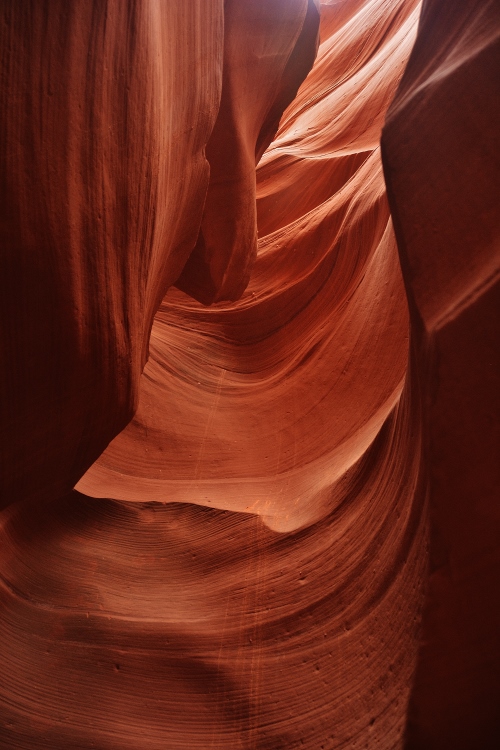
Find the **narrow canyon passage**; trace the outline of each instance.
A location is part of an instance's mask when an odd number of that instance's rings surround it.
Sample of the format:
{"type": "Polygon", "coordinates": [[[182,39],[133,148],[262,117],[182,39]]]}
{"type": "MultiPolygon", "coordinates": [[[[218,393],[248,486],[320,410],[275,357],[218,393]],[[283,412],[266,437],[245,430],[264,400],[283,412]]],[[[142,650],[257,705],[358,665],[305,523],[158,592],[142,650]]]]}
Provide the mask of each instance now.
{"type": "Polygon", "coordinates": [[[5,264],[2,319],[16,321],[2,338],[12,367],[5,376],[0,531],[0,748],[7,750],[332,750],[336,749],[493,750],[500,739],[500,604],[496,596],[500,567],[495,405],[498,394],[498,215],[494,198],[499,172],[486,157],[498,146],[495,64],[499,55],[500,19],[496,3],[461,0],[448,12],[438,0],[248,0],[60,2],[49,6],[4,2],[2,123],[8,146],[3,152],[4,242],[13,251],[5,264]],[[457,170],[458,149],[464,144],[471,159],[457,170]],[[470,228],[479,212],[482,231],[470,228]]]}

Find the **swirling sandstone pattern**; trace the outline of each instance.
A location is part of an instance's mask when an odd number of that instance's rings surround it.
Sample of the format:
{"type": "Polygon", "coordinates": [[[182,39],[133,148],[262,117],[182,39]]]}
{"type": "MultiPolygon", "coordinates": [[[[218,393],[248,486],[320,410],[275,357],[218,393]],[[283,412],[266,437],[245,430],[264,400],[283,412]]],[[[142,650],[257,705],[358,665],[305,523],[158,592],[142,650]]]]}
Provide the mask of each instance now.
{"type": "Polygon", "coordinates": [[[319,4],[310,0],[205,0],[197,2],[129,2],[79,0],[74,3],[3,2],[2,42],[3,212],[2,344],[12,367],[6,370],[0,532],[0,749],[265,750],[402,747],[408,718],[407,746],[424,750],[495,749],[500,735],[498,712],[500,612],[495,597],[500,567],[491,405],[498,399],[498,253],[498,168],[483,155],[498,153],[499,113],[495,93],[500,21],[495,1],[459,0],[447,10],[436,0],[415,0],[349,0],[321,4],[320,45],[316,56],[319,4]],[[383,139],[383,160],[396,236],[388,206],[379,143],[390,101],[383,139]],[[430,506],[431,575],[424,605],[430,506]],[[464,147],[471,162],[458,174],[464,147]],[[421,609],[425,644],[418,649],[421,609]]]}

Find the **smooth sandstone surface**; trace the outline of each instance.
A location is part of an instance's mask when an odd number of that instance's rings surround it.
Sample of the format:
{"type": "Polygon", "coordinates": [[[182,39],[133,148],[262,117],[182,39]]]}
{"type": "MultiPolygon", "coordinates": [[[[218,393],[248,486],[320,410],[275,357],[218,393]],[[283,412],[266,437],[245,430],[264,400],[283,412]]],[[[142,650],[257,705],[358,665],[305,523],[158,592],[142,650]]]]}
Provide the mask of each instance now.
{"type": "Polygon", "coordinates": [[[132,422],[112,443],[77,486],[88,495],[138,501],[189,502],[228,510],[256,513],[275,530],[292,531],[329,513],[334,484],[361,458],[400,397],[406,369],[408,328],[406,302],[386,199],[378,143],[385,113],[413,43],[419,11],[415,3],[392,9],[388,19],[387,3],[377,2],[355,15],[323,42],[313,71],[283,118],[278,135],[257,168],[257,210],[259,218],[259,249],[250,283],[239,302],[207,308],[171,289],[156,316],[150,343],[150,359],[144,371],[139,408],[132,422]],[[347,92],[360,102],[357,133],[351,129],[352,113],[345,105],[347,92]],[[386,34],[392,21],[395,34],[386,34]],[[304,199],[306,211],[298,214],[304,199]]]}
{"type": "Polygon", "coordinates": [[[3,2],[0,113],[2,128],[2,437],[0,546],[0,749],[213,750],[347,749],[494,750],[500,741],[500,559],[498,495],[498,362],[499,6],[493,1],[403,0],[206,0],[188,3],[139,0],[128,3],[79,1],[72,3],[3,2]]]}
{"type": "Polygon", "coordinates": [[[140,0],[129,4],[127,12],[118,0],[55,0],[50,3],[7,1],[2,3],[1,146],[2,241],[0,313],[3,384],[0,406],[2,417],[2,507],[19,500],[45,501],[66,494],[111,440],[127,424],[136,408],[140,375],[146,360],[152,319],[167,288],[175,281],[196,241],[209,179],[209,165],[203,152],[217,117],[222,81],[223,43],[223,0],[197,0],[187,3],[140,0]]]}
{"type": "Polygon", "coordinates": [[[260,0],[226,0],[224,7],[224,59],[221,98],[218,116],[207,144],[206,154],[210,167],[210,179],[197,244],[175,285],[206,304],[221,300],[237,300],[248,284],[257,249],[256,203],[255,198],[255,165],[275,134],[283,111],[294,97],[300,84],[312,66],[316,54],[319,16],[318,3],[311,0],[275,0],[266,4],[260,0]]]}
{"type": "Polygon", "coordinates": [[[431,527],[430,569],[423,623],[422,643],[409,713],[408,747],[429,750],[467,750],[475,747],[494,750],[500,743],[500,460],[500,5],[496,2],[457,2],[450,5],[432,0],[424,4],[418,37],[397,95],[390,108],[382,140],[386,176],[411,311],[415,364],[412,388],[416,401],[422,402],[424,459],[422,470],[428,477],[431,527]]]}

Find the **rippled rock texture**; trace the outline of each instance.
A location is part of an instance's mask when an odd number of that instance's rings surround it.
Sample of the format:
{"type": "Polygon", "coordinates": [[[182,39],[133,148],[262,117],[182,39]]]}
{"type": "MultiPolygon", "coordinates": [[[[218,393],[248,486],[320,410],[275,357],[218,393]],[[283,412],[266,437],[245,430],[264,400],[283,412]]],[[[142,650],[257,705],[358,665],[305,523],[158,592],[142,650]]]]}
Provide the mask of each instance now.
{"type": "Polygon", "coordinates": [[[0,545],[0,749],[74,750],[331,750],[338,748],[493,750],[500,743],[500,514],[498,509],[499,145],[499,6],[495,0],[348,0],[254,0],[5,2],[1,5],[2,239],[1,263],[2,435],[0,545]]]}

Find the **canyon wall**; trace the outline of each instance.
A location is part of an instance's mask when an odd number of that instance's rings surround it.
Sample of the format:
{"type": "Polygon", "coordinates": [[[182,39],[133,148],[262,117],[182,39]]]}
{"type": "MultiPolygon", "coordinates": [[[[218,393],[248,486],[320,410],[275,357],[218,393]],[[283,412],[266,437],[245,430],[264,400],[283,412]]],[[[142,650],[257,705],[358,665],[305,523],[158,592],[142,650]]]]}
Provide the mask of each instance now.
{"type": "Polygon", "coordinates": [[[500,4],[460,0],[450,5],[432,0],[423,5],[419,34],[397,95],[391,106],[382,140],[386,178],[411,313],[414,348],[412,390],[422,409],[424,454],[422,472],[428,480],[431,528],[430,576],[428,581],[420,654],[409,714],[409,747],[435,749],[497,748],[500,738],[500,542],[500,361],[500,4]]]}
{"type": "Polygon", "coordinates": [[[499,7],[497,2],[418,0],[260,0],[13,2],[1,3],[2,243],[1,259],[2,435],[0,546],[0,748],[100,750],[409,748],[423,750],[495,749],[500,739],[500,576],[498,447],[499,89],[499,7]]]}

